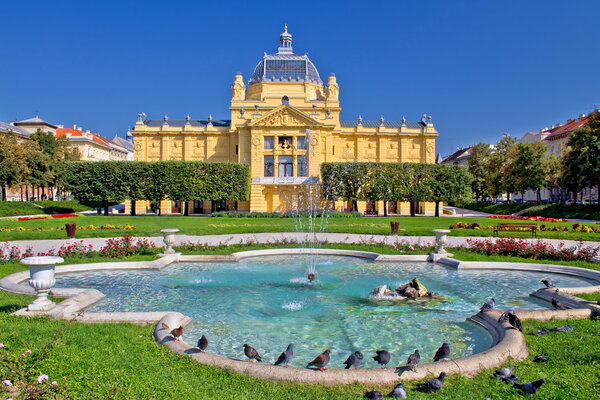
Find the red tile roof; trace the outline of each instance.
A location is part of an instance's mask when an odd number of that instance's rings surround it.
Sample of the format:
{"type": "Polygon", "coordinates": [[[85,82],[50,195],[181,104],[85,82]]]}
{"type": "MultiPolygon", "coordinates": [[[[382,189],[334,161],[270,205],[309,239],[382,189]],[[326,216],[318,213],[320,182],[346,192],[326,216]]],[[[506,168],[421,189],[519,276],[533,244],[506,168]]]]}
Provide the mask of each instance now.
{"type": "Polygon", "coordinates": [[[582,127],[587,124],[590,118],[591,114],[580,117],[576,119],[571,119],[567,121],[564,125],[557,126],[551,129],[544,131],[539,132],[541,133],[549,133],[545,140],[550,140],[562,138],[571,132],[582,127]]]}

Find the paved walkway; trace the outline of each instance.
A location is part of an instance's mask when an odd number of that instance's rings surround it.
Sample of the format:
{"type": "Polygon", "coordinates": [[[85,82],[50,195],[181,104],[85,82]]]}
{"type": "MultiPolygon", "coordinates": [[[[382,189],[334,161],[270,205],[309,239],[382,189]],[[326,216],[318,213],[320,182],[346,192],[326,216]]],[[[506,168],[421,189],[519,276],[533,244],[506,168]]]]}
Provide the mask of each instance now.
{"type": "MultiPolygon", "coordinates": [[[[203,244],[211,246],[244,243],[272,243],[286,241],[304,242],[312,239],[312,235],[301,233],[289,232],[291,233],[265,233],[247,234],[213,235],[200,236],[196,235],[176,235],[176,246],[186,243],[203,244]]],[[[344,233],[322,233],[314,235],[321,242],[340,243],[375,244],[383,243],[391,245],[396,243],[419,244],[433,244],[435,236],[401,236],[350,234],[344,233]]],[[[92,245],[95,250],[101,249],[109,238],[90,238],[86,239],[61,239],[0,242],[1,247],[9,247],[16,246],[23,252],[28,248],[32,248],[34,255],[41,252],[45,253],[53,249],[57,251],[61,246],[76,243],[81,243],[85,245],[92,245]]],[[[464,244],[469,240],[483,240],[494,239],[489,237],[457,237],[449,236],[447,247],[455,247],[464,244]]],[[[569,247],[576,246],[578,242],[571,240],[547,239],[525,239],[534,242],[540,241],[549,243],[555,246],[563,245],[569,247]]],[[[159,247],[163,246],[163,237],[145,237],[159,247]]],[[[585,242],[585,246],[600,247],[600,242],[585,242]]]]}

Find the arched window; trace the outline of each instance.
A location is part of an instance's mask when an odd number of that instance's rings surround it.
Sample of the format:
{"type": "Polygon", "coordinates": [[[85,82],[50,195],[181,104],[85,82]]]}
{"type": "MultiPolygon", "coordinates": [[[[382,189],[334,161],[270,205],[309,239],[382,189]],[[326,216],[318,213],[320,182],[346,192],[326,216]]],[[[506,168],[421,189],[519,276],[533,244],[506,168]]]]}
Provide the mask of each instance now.
{"type": "Polygon", "coordinates": [[[283,105],[289,105],[289,97],[287,96],[283,96],[281,100],[283,105]]]}

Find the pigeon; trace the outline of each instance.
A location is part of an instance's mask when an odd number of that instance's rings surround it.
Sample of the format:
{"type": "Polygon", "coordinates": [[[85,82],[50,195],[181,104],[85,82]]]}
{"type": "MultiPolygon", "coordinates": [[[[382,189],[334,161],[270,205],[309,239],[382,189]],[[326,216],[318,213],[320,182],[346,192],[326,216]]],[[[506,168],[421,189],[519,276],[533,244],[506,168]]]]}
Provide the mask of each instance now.
{"type": "Polygon", "coordinates": [[[175,340],[181,340],[181,337],[183,333],[183,326],[179,326],[179,327],[174,329],[170,332],[172,336],[173,336],[175,340]]]}
{"type": "Polygon", "coordinates": [[[202,336],[198,341],[197,347],[202,351],[203,351],[207,348],[208,344],[208,341],[205,335],[202,335],[202,336]]]}
{"type": "Polygon", "coordinates": [[[513,374],[515,370],[515,368],[510,368],[506,367],[495,371],[494,376],[498,378],[502,377],[503,376],[509,376],[513,374]]]}
{"type": "Polygon", "coordinates": [[[509,323],[516,329],[521,332],[522,332],[522,326],[521,321],[515,314],[511,313],[510,315],[509,313],[509,323]]]}
{"type": "Polygon", "coordinates": [[[434,378],[427,382],[423,383],[417,384],[417,387],[422,389],[426,391],[431,391],[436,392],[442,388],[444,384],[444,380],[446,375],[446,373],[442,371],[438,378],[434,378]]]}
{"type": "Polygon", "coordinates": [[[508,383],[513,384],[517,383],[519,379],[518,378],[515,374],[511,374],[510,376],[503,376],[498,378],[504,382],[504,383],[508,383]]]}
{"type": "MultiPolygon", "coordinates": [[[[555,309],[556,310],[564,310],[568,308],[565,306],[553,297],[551,301],[552,305],[555,309]]],[[[556,289],[555,293],[555,297],[557,293],[558,295],[559,289],[556,289]]]]}
{"type": "Polygon", "coordinates": [[[294,344],[289,344],[286,350],[283,352],[281,354],[278,358],[274,364],[274,365],[278,366],[276,365],[284,364],[284,367],[287,367],[293,357],[293,350],[294,344]]]}
{"type": "Polygon", "coordinates": [[[361,363],[363,359],[363,355],[360,351],[356,351],[350,355],[344,363],[346,365],[345,369],[350,369],[352,365],[356,370],[361,363]]]}
{"type": "Polygon", "coordinates": [[[260,362],[262,359],[258,352],[251,346],[247,344],[244,344],[244,352],[247,357],[251,360],[254,359],[260,362]]]}
{"type": "Polygon", "coordinates": [[[554,283],[552,281],[545,279],[541,280],[540,282],[544,284],[546,288],[549,288],[554,287],[554,283]]]}
{"type": "Polygon", "coordinates": [[[364,396],[364,398],[369,399],[381,399],[383,398],[382,393],[376,390],[370,390],[372,391],[367,391],[364,396]]]}
{"type": "Polygon", "coordinates": [[[388,351],[384,350],[377,350],[376,352],[377,354],[373,359],[378,362],[381,366],[381,368],[385,369],[390,360],[391,356],[391,355],[388,351]]]}
{"type": "Polygon", "coordinates": [[[539,336],[548,336],[548,332],[546,328],[542,328],[541,330],[537,330],[529,333],[530,335],[539,336]]]}
{"type": "Polygon", "coordinates": [[[420,355],[418,350],[415,350],[415,352],[409,356],[408,360],[407,361],[407,366],[410,370],[415,371],[416,371],[416,367],[417,365],[420,361],[420,355]]]}
{"type": "Polygon", "coordinates": [[[480,312],[483,312],[492,310],[495,306],[495,302],[494,298],[491,298],[491,299],[485,302],[480,309],[480,312]]]}
{"type": "Polygon", "coordinates": [[[535,362],[546,362],[548,359],[545,357],[541,355],[536,355],[533,360],[535,362]]]}
{"type": "Polygon", "coordinates": [[[560,326],[556,328],[553,328],[552,331],[563,332],[569,332],[573,331],[573,326],[572,328],[571,324],[569,324],[565,326],[560,326]]]}
{"type": "Polygon", "coordinates": [[[330,359],[330,350],[326,349],[323,353],[316,357],[314,360],[307,364],[307,368],[311,366],[317,367],[320,371],[324,371],[326,370],[325,366],[329,363],[330,359]]]}
{"type": "Polygon", "coordinates": [[[397,398],[406,399],[406,392],[404,388],[402,383],[399,383],[394,389],[391,394],[392,397],[397,398]]]}
{"type": "Polygon", "coordinates": [[[509,316],[511,313],[514,314],[514,310],[508,310],[501,314],[501,315],[498,320],[498,322],[503,322],[508,321],[509,316]]]}
{"type": "Polygon", "coordinates": [[[523,384],[513,384],[513,387],[517,388],[526,393],[531,394],[535,394],[540,387],[545,383],[546,383],[545,379],[540,379],[535,381],[523,384]]]}
{"type": "Polygon", "coordinates": [[[448,343],[443,343],[441,347],[437,350],[433,358],[433,362],[437,362],[449,356],[450,352],[450,349],[448,343]]]}

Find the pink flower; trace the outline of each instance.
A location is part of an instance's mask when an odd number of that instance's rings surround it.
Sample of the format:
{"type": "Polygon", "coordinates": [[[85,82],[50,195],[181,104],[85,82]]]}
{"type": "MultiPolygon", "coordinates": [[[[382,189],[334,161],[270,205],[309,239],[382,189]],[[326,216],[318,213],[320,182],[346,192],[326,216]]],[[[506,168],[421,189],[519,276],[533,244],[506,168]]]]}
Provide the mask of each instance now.
{"type": "Polygon", "coordinates": [[[52,386],[56,386],[59,384],[55,381],[54,381],[52,382],[51,383],[52,386]]]}
{"type": "Polygon", "coordinates": [[[62,377],[63,381],[66,381],[66,377],[62,377]]]}
{"type": "Polygon", "coordinates": [[[45,374],[38,376],[36,380],[38,383],[42,383],[45,379],[46,380],[50,378],[45,374]]]}
{"type": "Polygon", "coordinates": [[[4,347],[3,343],[0,343],[0,348],[4,347]]]}
{"type": "Polygon", "coordinates": [[[8,387],[12,386],[12,383],[8,380],[3,380],[2,383],[4,386],[8,386],[8,387]]]}
{"type": "Polygon", "coordinates": [[[31,350],[27,350],[23,353],[30,354],[31,352],[31,350]]]}

